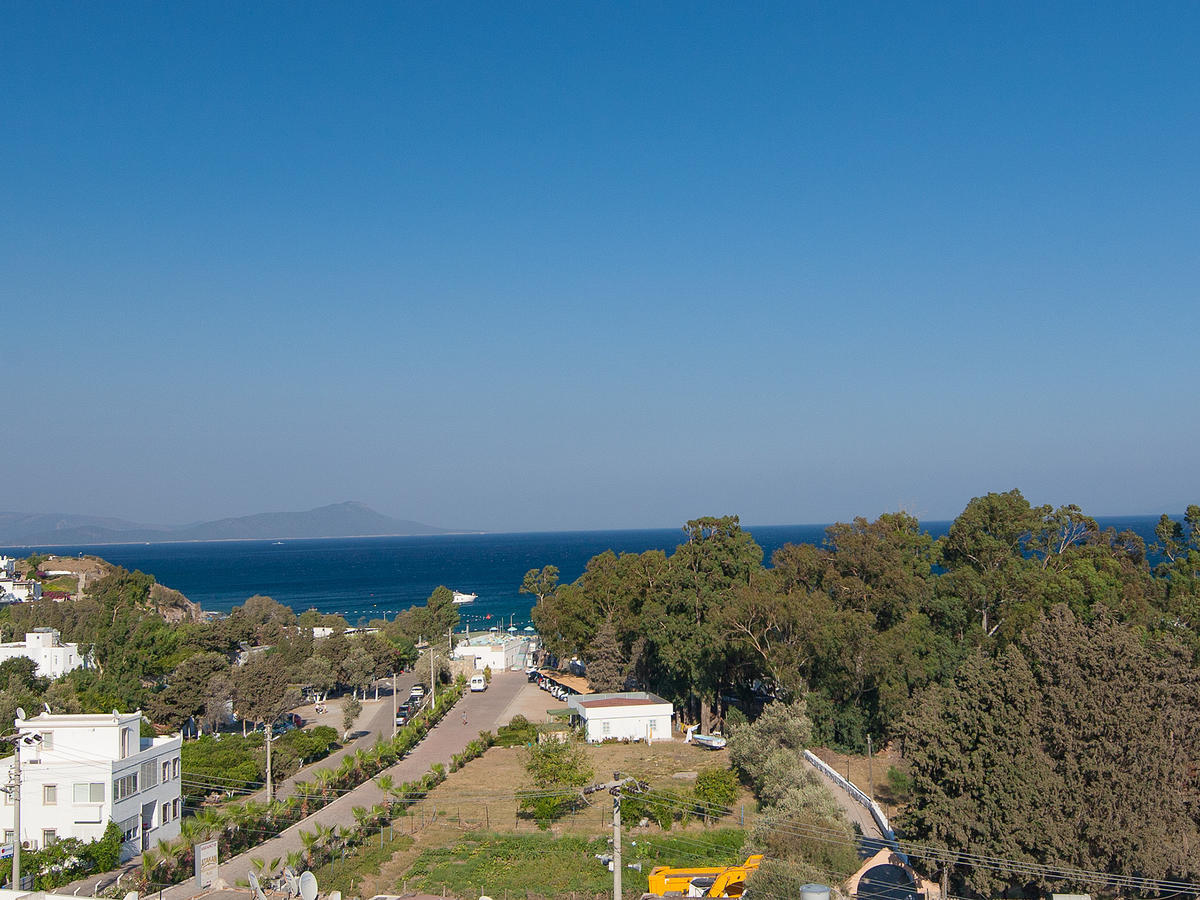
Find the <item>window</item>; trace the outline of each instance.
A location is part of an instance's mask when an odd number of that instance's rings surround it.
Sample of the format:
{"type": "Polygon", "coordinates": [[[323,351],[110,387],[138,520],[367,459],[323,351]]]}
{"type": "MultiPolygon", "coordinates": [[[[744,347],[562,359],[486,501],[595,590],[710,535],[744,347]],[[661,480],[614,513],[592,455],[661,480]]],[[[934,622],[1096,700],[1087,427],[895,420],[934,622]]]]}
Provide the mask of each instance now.
{"type": "Polygon", "coordinates": [[[54,734],[51,730],[47,732],[41,732],[41,750],[54,750],[54,739],[53,741],[54,734]]]}
{"type": "Polygon", "coordinates": [[[139,831],[139,816],[133,816],[118,823],[118,827],[121,829],[124,841],[131,841],[137,838],[139,831]]]}
{"type": "Polygon", "coordinates": [[[104,803],[104,796],[105,792],[103,783],[75,783],[73,786],[73,803],[78,804],[100,804],[104,803]]]}
{"type": "Polygon", "coordinates": [[[43,787],[43,805],[57,805],[57,785],[53,784],[45,784],[43,787]]]}
{"type": "Polygon", "coordinates": [[[14,835],[14,831],[10,829],[4,829],[4,843],[7,845],[11,845],[13,840],[14,835]]]}
{"type": "Polygon", "coordinates": [[[180,759],[177,757],[172,760],[172,778],[180,778],[180,759]]]}
{"type": "Polygon", "coordinates": [[[120,735],[120,758],[123,759],[129,756],[132,751],[132,728],[121,728],[120,735]]]}
{"type": "Polygon", "coordinates": [[[170,761],[163,761],[161,765],[161,781],[164,782],[168,781],[171,777],[170,772],[170,761]]]}
{"type": "Polygon", "coordinates": [[[161,810],[160,825],[171,821],[171,803],[162,803],[161,810]]]}
{"type": "Polygon", "coordinates": [[[601,731],[604,736],[610,734],[611,728],[611,724],[609,720],[602,720],[602,727],[601,731]]]}
{"type": "Polygon", "coordinates": [[[148,789],[158,784],[159,767],[155,761],[149,761],[142,764],[140,768],[140,784],[142,789],[148,789]]]}
{"type": "Polygon", "coordinates": [[[137,773],[133,773],[114,780],[113,785],[113,798],[114,802],[118,801],[138,793],[138,777],[137,773]]]}
{"type": "Polygon", "coordinates": [[[56,842],[57,838],[56,829],[43,829],[42,834],[42,843],[43,847],[48,847],[56,842]]]}
{"type": "Polygon", "coordinates": [[[173,819],[179,819],[181,812],[181,800],[178,798],[172,801],[173,813],[173,819]]]}

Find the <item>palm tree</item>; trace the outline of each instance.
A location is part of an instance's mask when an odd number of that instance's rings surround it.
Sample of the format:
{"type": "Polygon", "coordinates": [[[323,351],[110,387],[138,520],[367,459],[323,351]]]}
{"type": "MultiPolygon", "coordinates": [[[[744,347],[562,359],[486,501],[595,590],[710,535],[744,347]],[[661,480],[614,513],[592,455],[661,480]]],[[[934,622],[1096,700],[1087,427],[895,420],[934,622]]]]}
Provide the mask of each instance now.
{"type": "Polygon", "coordinates": [[[333,783],[337,776],[333,769],[326,767],[319,770],[314,774],[324,802],[328,802],[330,791],[333,783]]]}
{"type": "Polygon", "coordinates": [[[299,869],[304,859],[302,851],[297,850],[287,851],[286,858],[286,867],[295,872],[299,869]]]}
{"type": "Polygon", "coordinates": [[[307,864],[311,868],[313,864],[313,853],[318,841],[319,835],[316,831],[312,832],[300,829],[299,834],[303,846],[303,850],[307,864]]]}
{"type": "Polygon", "coordinates": [[[294,796],[299,804],[300,810],[300,819],[306,818],[308,814],[308,806],[315,789],[309,782],[304,781],[296,783],[294,796]]]}
{"type": "Polygon", "coordinates": [[[383,792],[385,796],[385,801],[388,814],[390,816],[392,801],[392,796],[395,791],[395,784],[394,777],[387,774],[378,776],[375,780],[378,786],[383,792]]]}

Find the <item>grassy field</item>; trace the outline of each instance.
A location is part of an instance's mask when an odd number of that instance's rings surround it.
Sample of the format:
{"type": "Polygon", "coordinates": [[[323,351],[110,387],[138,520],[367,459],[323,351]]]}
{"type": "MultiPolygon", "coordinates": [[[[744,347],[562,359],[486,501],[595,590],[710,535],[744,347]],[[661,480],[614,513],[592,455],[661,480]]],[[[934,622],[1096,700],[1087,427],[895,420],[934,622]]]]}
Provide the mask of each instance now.
{"type": "MultiPolygon", "coordinates": [[[[356,880],[353,894],[340,887],[346,896],[368,897],[378,893],[399,893],[426,884],[431,893],[440,893],[444,884],[449,894],[477,897],[481,876],[497,900],[509,889],[513,895],[531,890],[545,896],[569,896],[573,890],[580,900],[594,888],[598,892],[611,889],[611,874],[594,859],[593,853],[607,852],[611,826],[611,800],[606,793],[593,804],[541,830],[535,822],[517,816],[516,792],[526,785],[523,748],[494,747],[447,779],[396,823],[396,831],[412,835],[413,844],[398,848],[392,857],[356,880]],[[521,878],[485,867],[485,857],[493,857],[522,872],[521,878]]],[[[735,862],[742,842],[741,824],[751,822],[756,814],[753,798],[743,791],[734,805],[734,813],[708,827],[694,819],[685,828],[677,822],[668,833],[654,825],[626,821],[626,862],[644,862],[644,869],[674,861],[694,864],[700,859],[735,862]]],[[[609,744],[585,748],[597,780],[608,779],[617,771],[646,780],[655,791],[691,792],[696,772],[729,766],[727,753],[702,750],[679,742],[664,742],[650,746],[643,744],[609,744]]],[[[645,885],[644,878],[631,869],[625,880],[631,891],[634,885],[645,885]]]]}
{"type": "Polygon", "coordinates": [[[373,877],[379,874],[382,866],[398,854],[411,848],[414,843],[413,837],[397,829],[391,830],[383,829],[382,838],[368,839],[364,844],[345,856],[313,871],[324,893],[339,889],[345,897],[372,896],[375,892],[367,893],[361,890],[364,883],[373,883],[373,877]]]}
{"type": "MultiPolygon", "coordinates": [[[[513,835],[481,831],[467,833],[447,846],[427,849],[418,856],[407,873],[408,886],[459,898],[473,898],[485,895],[498,899],[512,897],[557,897],[595,898],[611,896],[612,874],[595,856],[610,852],[610,843],[604,838],[589,839],[578,835],[556,837],[542,833],[513,835]]],[[[632,843],[626,850],[624,862],[642,865],[640,870],[626,868],[623,875],[623,893],[639,896],[647,888],[647,874],[654,865],[694,865],[700,860],[713,865],[740,863],[743,834],[739,829],[717,829],[686,835],[661,834],[632,843]]]]}

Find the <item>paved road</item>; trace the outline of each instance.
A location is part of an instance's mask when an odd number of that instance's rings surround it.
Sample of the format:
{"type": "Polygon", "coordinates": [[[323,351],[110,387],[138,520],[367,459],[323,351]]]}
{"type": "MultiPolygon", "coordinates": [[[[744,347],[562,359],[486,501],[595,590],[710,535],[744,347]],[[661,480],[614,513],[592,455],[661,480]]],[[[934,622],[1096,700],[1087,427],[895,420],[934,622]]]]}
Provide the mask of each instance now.
{"type": "MultiPolygon", "coordinates": [[[[452,755],[462,751],[480,730],[493,729],[509,720],[509,712],[520,690],[528,682],[522,673],[497,673],[487,691],[467,694],[453,712],[446,716],[406,758],[386,771],[397,783],[418,779],[436,762],[448,763],[452,755]],[[463,725],[462,710],[467,712],[467,724],[463,725]]],[[[250,856],[271,859],[304,848],[298,832],[302,829],[311,832],[318,823],[327,826],[349,826],[354,824],[353,806],[369,807],[384,800],[386,795],[373,781],[369,781],[271,839],[220,865],[220,878],[228,885],[234,885],[251,871],[250,856]]],[[[192,879],[185,883],[163,890],[160,900],[187,900],[201,894],[192,879]]]]}
{"type": "Polygon", "coordinates": [[[871,813],[833,779],[820,770],[813,767],[814,772],[831,792],[849,822],[853,825],[858,825],[866,842],[865,846],[870,846],[870,853],[864,853],[864,857],[874,852],[882,845],[883,836],[871,813]]]}

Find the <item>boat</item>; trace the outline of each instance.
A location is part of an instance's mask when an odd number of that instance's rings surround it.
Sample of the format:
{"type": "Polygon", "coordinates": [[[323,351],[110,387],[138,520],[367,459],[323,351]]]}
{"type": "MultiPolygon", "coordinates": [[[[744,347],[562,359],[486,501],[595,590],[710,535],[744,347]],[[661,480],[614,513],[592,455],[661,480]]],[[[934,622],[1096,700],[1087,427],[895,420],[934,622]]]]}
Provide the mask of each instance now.
{"type": "Polygon", "coordinates": [[[712,750],[724,749],[726,745],[726,740],[719,732],[709,735],[695,733],[697,726],[693,725],[687,729],[684,743],[693,743],[701,747],[712,750]]]}
{"type": "Polygon", "coordinates": [[[455,590],[457,591],[453,591],[453,603],[458,604],[469,604],[476,600],[478,595],[474,593],[466,593],[455,590]]]}

